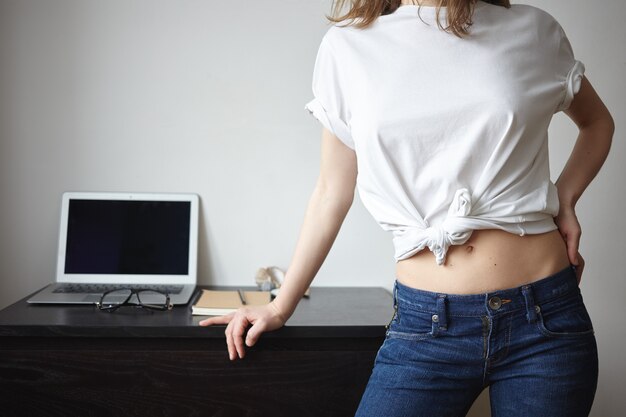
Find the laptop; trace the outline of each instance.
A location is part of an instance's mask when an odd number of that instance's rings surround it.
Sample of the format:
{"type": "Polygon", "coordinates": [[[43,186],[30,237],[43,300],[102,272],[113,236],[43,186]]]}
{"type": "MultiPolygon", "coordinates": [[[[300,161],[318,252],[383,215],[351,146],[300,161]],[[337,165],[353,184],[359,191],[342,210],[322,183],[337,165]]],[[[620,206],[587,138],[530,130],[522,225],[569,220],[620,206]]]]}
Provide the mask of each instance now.
{"type": "Polygon", "coordinates": [[[27,301],[33,304],[92,304],[99,302],[103,293],[115,289],[148,289],[169,293],[171,304],[178,305],[188,303],[196,288],[197,274],[197,252],[199,197],[195,194],[102,193],[66,192],[62,197],[56,276],[56,281],[41,290],[27,301]]]}

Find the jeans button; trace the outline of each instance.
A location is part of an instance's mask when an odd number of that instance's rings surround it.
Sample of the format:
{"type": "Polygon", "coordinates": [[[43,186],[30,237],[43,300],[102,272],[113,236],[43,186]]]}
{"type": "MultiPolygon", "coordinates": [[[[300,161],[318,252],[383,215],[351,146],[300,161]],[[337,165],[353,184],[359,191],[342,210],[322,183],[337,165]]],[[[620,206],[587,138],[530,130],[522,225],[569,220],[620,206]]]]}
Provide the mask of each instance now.
{"type": "Polygon", "coordinates": [[[439,318],[437,314],[433,314],[435,315],[432,315],[432,321],[436,323],[439,321],[439,318]]]}
{"type": "Polygon", "coordinates": [[[488,302],[490,307],[491,308],[495,310],[499,309],[500,308],[502,304],[502,300],[499,297],[495,296],[493,297],[491,297],[488,302]]]}

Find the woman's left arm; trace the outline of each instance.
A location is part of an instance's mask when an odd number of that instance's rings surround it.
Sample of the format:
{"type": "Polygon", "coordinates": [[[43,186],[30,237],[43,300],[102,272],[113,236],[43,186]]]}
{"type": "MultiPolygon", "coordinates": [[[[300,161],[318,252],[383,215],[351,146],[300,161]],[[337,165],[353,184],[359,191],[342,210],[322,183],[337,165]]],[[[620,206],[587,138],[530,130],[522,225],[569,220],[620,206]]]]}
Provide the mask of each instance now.
{"type": "Polygon", "coordinates": [[[581,233],[581,229],[575,213],[575,205],[584,191],[598,173],[607,157],[611,145],[615,127],[613,118],[587,78],[583,76],[579,91],[574,97],[569,107],[563,112],[579,127],[579,134],[571,154],[555,184],[557,186],[560,205],[559,213],[554,219],[567,245],[568,255],[572,264],[579,265],[578,271],[579,279],[584,262],[580,257],[578,250],[581,233]]]}

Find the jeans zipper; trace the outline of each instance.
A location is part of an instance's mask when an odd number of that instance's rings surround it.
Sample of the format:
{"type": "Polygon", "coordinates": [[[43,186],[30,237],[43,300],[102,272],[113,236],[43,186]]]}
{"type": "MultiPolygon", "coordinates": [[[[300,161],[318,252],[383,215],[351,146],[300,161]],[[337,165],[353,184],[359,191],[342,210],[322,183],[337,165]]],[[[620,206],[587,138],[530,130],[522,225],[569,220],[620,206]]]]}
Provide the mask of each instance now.
{"type": "Polygon", "coordinates": [[[482,319],[483,329],[483,355],[486,359],[487,355],[487,347],[489,332],[489,318],[486,316],[482,316],[481,319],[482,319]]]}

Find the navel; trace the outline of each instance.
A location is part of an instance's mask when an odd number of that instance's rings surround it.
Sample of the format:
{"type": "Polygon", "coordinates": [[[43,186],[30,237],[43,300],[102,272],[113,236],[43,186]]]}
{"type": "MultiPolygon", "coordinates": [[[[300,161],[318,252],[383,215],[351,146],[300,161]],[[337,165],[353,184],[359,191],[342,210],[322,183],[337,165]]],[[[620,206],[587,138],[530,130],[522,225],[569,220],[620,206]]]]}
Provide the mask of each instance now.
{"type": "Polygon", "coordinates": [[[467,247],[466,245],[466,249],[467,253],[472,253],[472,252],[474,248],[472,245],[468,245],[467,247]]]}

